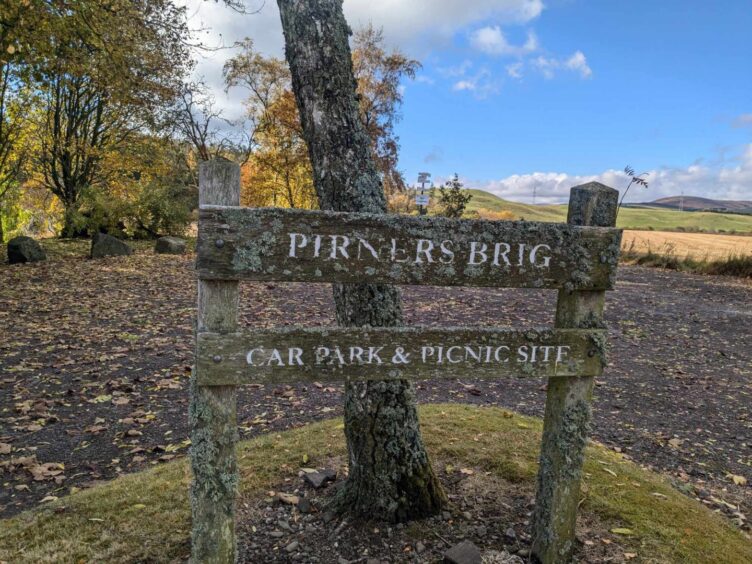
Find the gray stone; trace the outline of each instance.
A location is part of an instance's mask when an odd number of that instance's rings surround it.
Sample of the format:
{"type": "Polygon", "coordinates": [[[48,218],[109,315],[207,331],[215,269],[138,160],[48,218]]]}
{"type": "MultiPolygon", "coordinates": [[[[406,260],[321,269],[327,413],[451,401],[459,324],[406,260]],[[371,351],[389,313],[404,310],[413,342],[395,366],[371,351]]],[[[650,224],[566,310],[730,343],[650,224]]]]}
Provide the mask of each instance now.
{"type": "Polygon", "coordinates": [[[297,506],[299,511],[302,513],[311,513],[313,509],[312,505],[309,500],[305,498],[301,498],[299,501],[297,506]]]}
{"type": "Polygon", "coordinates": [[[8,260],[9,264],[23,263],[45,261],[46,259],[46,254],[37,241],[27,236],[18,236],[9,241],[7,247],[8,260]]]}
{"type": "Polygon", "coordinates": [[[126,256],[133,254],[133,249],[128,245],[122,241],[112,236],[106,234],[98,233],[92,238],[91,254],[91,258],[99,258],[109,256],[126,256]]]}
{"type": "Polygon", "coordinates": [[[326,470],[308,473],[304,473],[304,480],[309,484],[316,489],[321,488],[325,483],[336,480],[336,471],[327,468],[326,470]]]}
{"type": "Polygon", "coordinates": [[[509,527],[504,531],[504,536],[508,539],[512,540],[516,540],[517,536],[515,531],[513,527],[509,527]]]}
{"type": "Polygon", "coordinates": [[[419,554],[423,553],[426,549],[426,546],[421,542],[417,542],[415,546],[415,549],[418,554],[419,554]]]}
{"type": "Polygon", "coordinates": [[[507,550],[497,551],[492,550],[484,553],[482,559],[483,564],[525,564],[525,561],[521,557],[510,554],[507,550]]]}
{"type": "Polygon", "coordinates": [[[184,254],[186,251],[186,241],[180,238],[169,236],[164,236],[156,240],[154,251],[159,254],[184,254]]]}
{"type": "Polygon", "coordinates": [[[449,549],[444,555],[444,564],[482,564],[482,560],[481,553],[478,547],[469,541],[462,541],[449,549]]]}
{"type": "Polygon", "coordinates": [[[299,547],[300,546],[298,541],[293,541],[285,547],[285,550],[289,553],[295,552],[299,547]]]}

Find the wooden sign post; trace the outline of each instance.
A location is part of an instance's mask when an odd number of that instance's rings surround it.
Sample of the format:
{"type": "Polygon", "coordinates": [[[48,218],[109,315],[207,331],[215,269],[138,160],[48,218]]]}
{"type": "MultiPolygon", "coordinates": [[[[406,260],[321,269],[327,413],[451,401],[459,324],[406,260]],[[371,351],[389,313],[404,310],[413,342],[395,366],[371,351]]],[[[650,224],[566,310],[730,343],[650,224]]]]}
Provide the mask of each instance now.
{"type": "Polygon", "coordinates": [[[593,378],[601,375],[605,362],[605,335],[601,316],[605,290],[613,288],[622,232],[613,228],[616,191],[596,183],[572,189],[568,224],[505,222],[278,209],[238,208],[239,169],[227,161],[214,161],[201,166],[198,254],[199,296],[196,364],[192,385],[192,557],[195,562],[233,562],[235,557],[234,504],[237,476],[234,448],[236,438],[235,391],[238,384],[261,383],[475,377],[550,378],[534,526],[534,553],[545,563],[563,562],[571,556],[581,468],[589,418],[589,403],[593,378]],[[236,331],[238,279],[271,281],[345,282],[539,288],[559,288],[556,325],[553,329],[383,327],[286,329],[236,331]]]}

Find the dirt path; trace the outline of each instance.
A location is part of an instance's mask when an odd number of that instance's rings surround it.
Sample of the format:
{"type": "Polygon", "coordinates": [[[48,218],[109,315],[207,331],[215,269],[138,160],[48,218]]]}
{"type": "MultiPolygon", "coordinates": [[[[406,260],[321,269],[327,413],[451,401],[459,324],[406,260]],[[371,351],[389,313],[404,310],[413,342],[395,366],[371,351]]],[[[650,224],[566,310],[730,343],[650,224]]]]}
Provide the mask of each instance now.
{"type": "MultiPolygon", "coordinates": [[[[0,267],[0,472],[4,486],[0,494],[0,514],[7,516],[54,496],[187,453],[188,380],[191,362],[195,288],[191,258],[168,258],[142,253],[123,259],[53,261],[45,264],[0,267]]],[[[608,294],[606,315],[612,345],[611,366],[595,388],[594,437],[645,465],[669,473],[679,487],[745,524],[733,506],[741,502],[741,514],[749,515],[752,498],[749,487],[733,484],[733,475],[752,480],[752,283],[723,277],[705,277],[634,267],[622,268],[617,290],[608,294]]],[[[544,291],[414,287],[404,289],[406,321],[412,324],[484,324],[538,326],[552,323],[556,293],[544,291]]],[[[242,438],[342,413],[340,386],[302,386],[271,388],[247,387],[241,392],[239,415],[242,438]]],[[[242,323],[251,326],[332,324],[332,302],[329,287],[320,285],[245,284],[242,288],[242,323]]],[[[545,398],[544,381],[459,381],[419,382],[418,395],[420,402],[459,402],[500,405],[531,415],[542,415],[545,398]]]]}

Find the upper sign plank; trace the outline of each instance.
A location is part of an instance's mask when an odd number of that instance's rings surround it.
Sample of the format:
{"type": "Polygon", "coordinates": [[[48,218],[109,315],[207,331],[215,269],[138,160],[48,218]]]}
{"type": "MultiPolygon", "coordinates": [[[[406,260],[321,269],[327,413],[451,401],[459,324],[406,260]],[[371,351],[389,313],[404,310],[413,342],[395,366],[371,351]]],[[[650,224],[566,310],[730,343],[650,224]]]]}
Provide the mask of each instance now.
{"type": "Polygon", "coordinates": [[[202,206],[200,210],[197,269],[202,279],[362,283],[417,284],[425,285],[589,289],[609,289],[613,287],[622,231],[612,228],[580,227],[554,223],[467,220],[267,208],[202,206]]]}

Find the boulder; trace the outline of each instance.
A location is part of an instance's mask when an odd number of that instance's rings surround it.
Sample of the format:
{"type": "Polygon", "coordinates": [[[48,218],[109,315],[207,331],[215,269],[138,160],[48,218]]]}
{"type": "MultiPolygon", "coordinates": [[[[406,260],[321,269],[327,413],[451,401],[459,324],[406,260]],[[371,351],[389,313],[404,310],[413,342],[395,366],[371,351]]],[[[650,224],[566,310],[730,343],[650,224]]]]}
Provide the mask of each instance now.
{"type": "Polygon", "coordinates": [[[18,236],[9,241],[7,247],[8,260],[9,264],[36,262],[46,260],[46,254],[37,241],[27,236],[18,236]]]}
{"type": "Polygon", "coordinates": [[[337,475],[336,471],[330,469],[326,469],[322,471],[310,472],[304,474],[304,480],[314,488],[318,489],[324,486],[328,482],[334,481],[337,475]]]}
{"type": "Polygon", "coordinates": [[[476,545],[469,541],[463,541],[450,548],[444,555],[443,560],[445,564],[482,564],[482,559],[480,551],[476,545]]]}
{"type": "Polygon", "coordinates": [[[91,254],[91,258],[99,258],[109,256],[124,256],[133,254],[133,249],[121,240],[109,235],[101,233],[97,233],[92,239],[91,254]]]}
{"type": "Polygon", "coordinates": [[[186,241],[180,238],[169,236],[165,236],[157,239],[154,250],[157,254],[184,254],[186,251],[186,241]]]}

